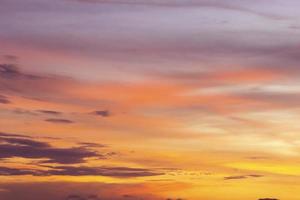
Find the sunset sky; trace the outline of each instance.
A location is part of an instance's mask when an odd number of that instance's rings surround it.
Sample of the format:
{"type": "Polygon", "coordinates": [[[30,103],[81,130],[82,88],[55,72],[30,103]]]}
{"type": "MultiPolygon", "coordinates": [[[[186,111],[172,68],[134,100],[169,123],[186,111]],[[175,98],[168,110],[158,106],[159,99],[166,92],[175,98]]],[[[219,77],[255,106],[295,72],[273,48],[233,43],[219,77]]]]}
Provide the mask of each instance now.
{"type": "Polygon", "coordinates": [[[300,200],[300,193],[300,1],[296,0],[0,0],[0,200],[300,200]]]}

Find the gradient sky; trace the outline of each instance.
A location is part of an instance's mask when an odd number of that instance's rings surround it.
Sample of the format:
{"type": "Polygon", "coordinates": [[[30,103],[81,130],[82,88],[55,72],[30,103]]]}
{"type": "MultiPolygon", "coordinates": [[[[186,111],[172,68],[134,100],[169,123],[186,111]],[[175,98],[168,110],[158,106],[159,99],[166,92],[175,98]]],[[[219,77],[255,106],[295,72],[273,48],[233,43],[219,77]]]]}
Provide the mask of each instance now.
{"type": "Polygon", "coordinates": [[[294,0],[0,0],[0,200],[142,200],[300,200],[300,189],[300,94],[300,1],[294,0]]]}

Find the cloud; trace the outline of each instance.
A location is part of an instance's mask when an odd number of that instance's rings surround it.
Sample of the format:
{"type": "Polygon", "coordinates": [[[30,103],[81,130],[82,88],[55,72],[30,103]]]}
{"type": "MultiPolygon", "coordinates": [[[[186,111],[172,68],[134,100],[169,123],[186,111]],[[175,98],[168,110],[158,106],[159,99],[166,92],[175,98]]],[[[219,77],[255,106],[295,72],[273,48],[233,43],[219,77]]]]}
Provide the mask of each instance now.
{"type": "Polygon", "coordinates": [[[21,175],[46,176],[52,176],[56,175],[65,176],[103,176],[123,178],[141,177],[162,175],[163,173],[155,170],[142,168],[122,167],[116,167],[102,166],[98,167],[78,166],[71,166],[67,164],[82,164],[86,162],[86,159],[91,158],[104,159],[113,155],[103,155],[88,148],[97,147],[104,147],[94,143],[80,143],[86,146],[66,148],[58,148],[53,146],[46,142],[38,141],[32,138],[17,134],[0,133],[0,159],[8,159],[18,157],[28,159],[39,159],[38,164],[43,164],[42,166],[48,170],[35,169],[37,168],[28,169],[5,167],[0,167],[0,175],[6,176],[21,175]],[[60,166],[48,166],[44,164],[60,164],[60,166]],[[39,160],[43,159],[43,161],[39,160]]]}
{"type": "Polygon", "coordinates": [[[230,180],[241,179],[245,179],[249,177],[246,176],[227,176],[229,177],[224,177],[224,180],[230,180]]]}
{"type": "Polygon", "coordinates": [[[234,180],[243,179],[254,178],[258,178],[263,177],[263,175],[249,174],[251,175],[247,175],[235,176],[230,176],[224,177],[224,180],[234,180]]]}
{"type": "Polygon", "coordinates": [[[175,199],[171,198],[168,198],[164,200],[184,200],[186,199],[178,198],[173,198],[175,199]]]}
{"type": "Polygon", "coordinates": [[[17,114],[22,114],[35,115],[35,116],[39,114],[43,114],[51,116],[55,116],[62,115],[63,113],[58,111],[46,110],[31,110],[20,108],[16,108],[12,111],[17,114]]]}
{"type": "Polygon", "coordinates": [[[64,124],[70,124],[75,122],[67,119],[62,119],[48,118],[50,119],[46,119],[45,121],[53,123],[64,124]]]}
{"type": "MultiPolygon", "coordinates": [[[[62,101],[62,99],[72,99],[71,95],[66,95],[67,88],[71,87],[79,86],[76,81],[70,78],[60,76],[52,75],[43,75],[32,73],[24,72],[17,66],[13,64],[0,64],[0,92],[14,96],[42,101],[53,102],[62,101]]],[[[47,110],[40,110],[40,113],[47,110]]]]}
{"type": "Polygon", "coordinates": [[[14,138],[0,137],[0,143],[2,143],[19,146],[29,146],[37,148],[46,148],[50,147],[50,145],[44,142],[41,142],[30,139],[18,138],[14,138]]]}
{"type": "Polygon", "coordinates": [[[29,136],[17,134],[8,133],[0,132],[0,137],[4,138],[6,137],[10,137],[25,138],[32,138],[29,136]]]}
{"type": "Polygon", "coordinates": [[[2,58],[3,56],[4,60],[12,62],[10,61],[13,61],[14,62],[18,60],[18,57],[14,55],[3,55],[2,58]]]}
{"type": "Polygon", "coordinates": [[[265,177],[263,175],[253,174],[252,175],[248,175],[248,177],[251,177],[256,178],[265,177]]]}
{"type": "MultiPolygon", "coordinates": [[[[90,182],[86,183],[82,182],[42,182],[34,183],[28,182],[26,183],[1,183],[0,185],[3,190],[8,192],[1,193],[3,199],[8,200],[17,200],[21,199],[32,200],[40,200],[42,196],[44,200],[99,200],[97,199],[106,200],[122,200],[127,199],[122,195],[128,194],[128,191],[130,191],[130,195],[134,196],[136,200],[161,200],[165,198],[156,196],[157,192],[161,189],[160,185],[151,185],[150,189],[147,184],[137,183],[133,184],[127,183],[112,183],[90,182]]],[[[164,187],[168,186],[167,184],[163,184],[164,187]]]]}
{"type": "Polygon", "coordinates": [[[9,190],[1,188],[0,189],[0,193],[9,192],[9,190]]]}
{"type": "Polygon", "coordinates": [[[128,194],[124,194],[123,197],[126,198],[135,198],[135,196],[128,194]]]}
{"type": "Polygon", "coordinates": [[[35,174],[35,171],[34,170],[30,170],[22,169],[24,170],[11,168],[5,167],[0,167],[0,176],[12,176],[10,175],[18,176],[23,175],[27,175],[31,174],[29,175],[35,174]]]}
{"type": "MultiPolygon", "coordinates": [[[[246,1],[241,3],[236,1],[230,0],[225,0],[221,1],[215,0],[183,0],[179,1],[169,0],[76,0],[76,1],[84,3],[88,3],[111,4],[120,4],[135,5],[152,6],[175,7],[209,7],[226,10],[243,12],[251,14],[270,19],[275,20],[280,20],[285,19],[287,18],[281,15],[258,11],[254,9],[251,9],[249,5],[252,5],[246,1]]],[[[260,1],[260,3],[268,3],[265,1],[260,1]]]]}
{"type": "Polygon", "coordinates": [[[163,175],[163,173],[158,172],[147,169],[140,168],[120,167],[78,167],[65,166],[61,167],[55,167],[47,172],[51,175],[58,175],[79,176],[104,176],[113,177],[124,178],[141,177],[152,176],[163,175]]]}
{"type": "Polygon", "coordinates": [[[3,78],[9,78],[17,76],[21,75],[20,74],[17,67],[15,65],[11,64],[0,64],[0,76],[3,78]]]}
{"type": "Polygon", "coordinates": [[[280,200],[276,198],[259,198],[261,199],[257,199],[260,200],[280,200]]]}
{"type": "Polygon", "coordinates": [[[215,86],[223,86],[230,85],[238,83],[239,84],[267,83],[285,78],[287,74],[284,70],[277,69],[255,68],[246,68],[244,69],[235,69],[217,70],[201,72],[191,71],[193,72],[179,71],[171,71],[164,73],[153,74],[156,76],[159,76],[167,80],[186,83],[195,84],[208,87],[215,86]]]}
{"type": "Polygon", "coordinates": [[[44,163],[52,163],[69,164],[84,163],[86,158],[94,158],[103,159],[106,157],[98,153],[98,152],[90,150],[84,147],[59,148],[54,147],[49,144],[50,143],[38,141],[34,139],[30,138],[20,138],[20,136],[15,134],[9,134],[3,133],[0,137],[0,153],[1,151],[0,158],[5,159],[16,157],[31,159],[45,159],[44,163]]]}
{"type": "Polygon", "coordinates": [[[35,75],[27,74],[22,73],[16,65],[12,64],[0,64],[0,77],[6,79],[22,79],[20,78],[34,80],[43,78],[35,75]]]}
{"type": "Polygon", "coordinates": [[[35,115],[36,115],[38,114],[30,110],[18,108],[17,108],[13,110],[13,113],[18,114],[35,115]]]}
{"type": "Polygon", "coordinates": [[[287,28],[295,30],[300,30],[300,26],[298,25],[291,25],[287,28]]]}
{"type": "Polygon", "coordinates": [[[58,111],[46,110],[38,110],[36,111],[44,114],[57,115],[58,115],[62,114],[62,113],[58,111]]]}
{"type": "Polygon", "coordinates": [[[107,110],[98,110],[93,112],[92,113],[92,114],[103,117],[108,117],[112,114],[107,110]]]}
{"type": "Polygon", "coordinates": [[[265,156],[249,156],[251,157],[246,157],[247,159],[254,160],[265,160],[269,158],[265,156]]]}
{"type": "Polygon", "coordinates": [[[97,196],[99,195],[90,194],[92,195],[83,195],[71,194],[67,196],[65,200],[99,200],[101,199],[97,196]]]}
{"type": "MultiPolygon", "coordinates": [[[[254,102],[258,102],[262,104],[264,109],[272,108],[273,109],[277,107],[278,108],[285,108],[298,107],[299,105],[300,96],[299,92],[295,92],[293,91],[291,92],[282,90],[274,91],[261,89],[255,89],[251,90],[248,90],[237,92],[234,94],[237,98],[241,98],[253,101],[254,102]]],[[[292,88],[292,86],[287,87],[286,85],[284,88],[288,90],[288,88],[292,88]]]]}
{"type": "Polygon", "coordinates": [[[139,168],[121,167],[89,167],[81,166],[77,167],[69,166],[64,166],[52,167],[48,166],[49,170],[26,169],[22,169],[5,167],[0,167],[0,175],[5,176],[17,176],[22,175],[45,176],[56,176],[54,175],[63,176],[103,176],[121,178],[128,178],[141,177],[154,176],[163,175],[163,173],[155,171],[148,169],[139,168]]]}
{"type": "Polygon", "coordinates": [[[9,104],[12,102],[9,100],[8,99],[6,96],[2,95],[0,95],[0,104],[9,104]]]}
{"type": "Polygon", "coordinates": [[[81,143],[77,143],[82,146],[87,147],[96,148],[94,147],[99,148],[107,147],[107,145],[97,143],[85,142],[79,142],[81,143]]]}
{"type": "MultiPolygon", "coordinates": [[[[0,93],[6,94],[12,96],[16,96],[22,98],[38,101],[38,103],[44,102],[59,103],[71,105],[83,105],[91,107],[101,105],[105,103],[111,103],[110,100],[103,99],[93,92],[92,96],[89,95],[85,96],[81,94],[94,89],[101,89],[103,85],[101,84],[92,84],[87,82],[75,80],[75,79],[68,77],[56,75],[49,75],[25,72],[15,65],[7,64],[0,64],[0,93]]],[[[50,115],[58,115],[63,113],[53,110],[39,109],[35,111],[37,112],[50,115]]],[[[63,120],[53,120],[50,118],[49,122],[66,123],[70,123],[71,120],[67,121],[63,120]]],[[[103,117],[105,115],[109,116],[109,113],[102,113],[103,117]]]]}

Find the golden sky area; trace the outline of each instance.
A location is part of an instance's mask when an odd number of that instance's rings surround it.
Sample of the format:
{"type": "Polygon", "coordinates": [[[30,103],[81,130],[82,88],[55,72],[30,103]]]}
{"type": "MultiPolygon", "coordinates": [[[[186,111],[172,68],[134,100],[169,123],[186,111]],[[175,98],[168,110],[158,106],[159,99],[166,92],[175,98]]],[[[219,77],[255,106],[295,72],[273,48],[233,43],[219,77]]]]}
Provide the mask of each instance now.
{"type": "Polygon", "coordinates": [[[156,0],[0,0],[0,200],[253,200],[300,200],[300,125],[297,121],[300,117],[299,42],[300,26],[299,1],[292,0],[156,0]]]}

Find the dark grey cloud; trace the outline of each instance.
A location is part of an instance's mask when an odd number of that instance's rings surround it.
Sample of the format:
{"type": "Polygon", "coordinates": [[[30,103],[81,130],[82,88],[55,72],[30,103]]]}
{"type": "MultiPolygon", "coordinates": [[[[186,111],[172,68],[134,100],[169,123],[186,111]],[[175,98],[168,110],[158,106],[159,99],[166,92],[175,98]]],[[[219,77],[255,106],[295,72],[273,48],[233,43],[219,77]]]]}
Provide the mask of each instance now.
{"type": "Polygon", "coordinates": [[[69,124],[74,123],[74,121],[66,119],[60,119],[52,118],[48,118],[50,119],[46,119],[45,121],[53,123],[64,124],[69,124]]]}
{"type": "Polygon", "coordinates": [[[92,112],[92,114],[103,117],[109,117],[111,115],[110,111],[106,110],[99,110],[92,112]]]}
{"type": "Polygon", "coordinates": [[[49,143],[45,142],[38,141],[32,138],[23,138],[19,137],[19,135],[3,133],[0,137],[0,159],[6,159],[16,157],[20,157],[30,159],[45,159],[44,163],[54,163],[67,164],[84,163],[86,158],[93,158],[104,159],[105,156],[95,151],[82,147],[60,148],[51,146],[49,143]]]}

